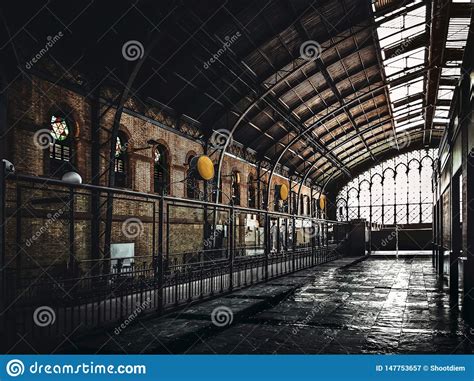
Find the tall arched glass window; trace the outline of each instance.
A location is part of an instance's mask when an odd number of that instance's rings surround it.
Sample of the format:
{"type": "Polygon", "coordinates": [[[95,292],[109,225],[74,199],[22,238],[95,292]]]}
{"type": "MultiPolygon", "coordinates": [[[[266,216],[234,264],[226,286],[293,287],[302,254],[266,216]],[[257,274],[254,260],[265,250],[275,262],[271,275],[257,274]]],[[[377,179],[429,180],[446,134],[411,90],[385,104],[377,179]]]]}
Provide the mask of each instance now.
{"type": "Polygon", "coordinates": [[[50,174],[54,176],[61,177],[63,173],[71,169],[72,151],[73,141],[71,127],[69,122],[64,116],[52,115],[50,122],[50,131],[52,139],[51,139],[49,155],[50,162],[49,169],[50,174]]]}
{"type": "Polygon", "coordinates": [[[117,136],[115,152],[115,163],[114,167],[115,173],[115,186],[120,187],[126,187],[127,183],[127,178],[126,173],[128,169],[127,166],[127,150],[128,142],[125,135],[119,131],[119,135],[117,136]]]}
{"type": "Polygon", "coordinates": [[[248,207],[251,208],[255,208],[256,206],[256,192],[254,179],[252,174],[250,174],[248,178],[247,188],[248,198],[248,207]]]}
{"type": "Polygon", "coordinates": [[[238,171],[234,171],[232,174],[231,188],[232,194],[231,193],[232,200],[234,205],[240,205],[241,201],[240,196],[241,198],[240,191],[240,174],[238,171]]]}
{"type": "Polygon", "coordinates": [[[344,186],[337,195],[337,204],[340,208],[346,205],[347,213],[343,213],[342,209],[338,211],[337,216],[338,220],[361,218],[385,225],[398,224],[432,223],[432,187],[431,180],[433,172],[433,163],[437,153],[437,149],[428,149],[409,152],[383,162],[356,177],[344,186]]]}
{"type": "Polygon", "coordinates": [[[188,168],[186,173],[186,177],[185,186],[186,197],[190,199],[199,199],[200,192],[199,187],[198,181],[196,179],[192,174],[190,168],[190,164],[194,156],[190,155],[187,164],[188,168]]]}
{"type": "Polygon", "coordinates": [[[218,181],[218,165],[216,162],[214,165],[214,174],[215,174],[212,180],[210,181],[209,186],[210,189],[212,194],[211,198],[212,202],[216,202],[217,194],[219,193],[219,203],[222,203],[222,181],[219,182],[219,192],[218,191],[217,185],[218,181]]]}
{"type": "Polygon", "coordinates": [[[169,157],[168,152],[165,147],[161,145],[157,145],[154,149],[153,155],[154,157],[154,192],[167,195],[169,192],[169,180],[170,176],[169,169],[169,157]]]}

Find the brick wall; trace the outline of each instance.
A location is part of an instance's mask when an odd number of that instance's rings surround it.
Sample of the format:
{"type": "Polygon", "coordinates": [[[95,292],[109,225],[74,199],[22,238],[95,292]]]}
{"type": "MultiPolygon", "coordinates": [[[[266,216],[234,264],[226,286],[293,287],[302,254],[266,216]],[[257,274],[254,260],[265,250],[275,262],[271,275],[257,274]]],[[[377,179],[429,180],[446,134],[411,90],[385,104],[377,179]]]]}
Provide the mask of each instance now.
{"type": "MultiPolygon", "coordinates": [[[[9,138],[13,161],[18,172],[26,174],[49,177],[49,145],[43,148],[35,142],[35,133],[42,129],[49,129],[50,116],[56,113],[68,115],[70,124],[73,130],[73,164],[83,178],[84,183],[92,183],[91,165],[92,161],[91,103],[89,99],[79,93],[34,76],[32,81],[24,79],[18,80],[10,87],[8,95],[8,125],[12,127],[9,138]]],[[[128,172],[127,189],[148,193],[153,193],[153,163],[152,149],[148,148],[147,140],[152,139],[165,146],[169,154],[170,176],[170,196],[185,198],[185,187],[183,182],[187,168],[187,158],[191,155],[198,155],[204,152],[202,144],[197,139],[185,136],[181,131],[193,131],[194,127],[152,107],[145,109],[131,99],[125,106],[134,112],[123,112],[120,130],[128,137],[127,150],[128,172]]],[[[126,202],[116,202],[114,206],[113,243],[127,242],[121,231],[121,224],[128,217],[138,216],[144,219],[144,233],[147,238],[137,240],[135,250],[137,255],[151,256],[151,232],[147,222],[151,212],[137,209],[137,206],[126,202]]],[[[186,239],[174,239],[170,246],[170,252],[190,251],[202,247],[203,221],[182,213],[172,221],[176,235],[186,239]]],[[[257,168],[248,162],[226,155],[223,162],[222,177],[223,204],[228,204],[231,193],[231,174],[234,170],[240,172],[240,193],[241,206],[248,206],[247,183],[250,174],[257,180],[257,168]]],[[[75,207],[82,208],[82,213],[77,213],[75,250],[80,261],[87,259],[91,254],[87,248],[90,246],[90,197],[85,196],[75,207]]],[[[101,118],[100,145],[100,169],[99,184],[107,185],[107,160],[110,144],[110,135],[115,109],[111,108],[101,118]]],[[[57,252],[64,250],[54,245],[64,245],[64,226],[54,233],[54,229],[39,240],[43,257],[47,258],[46,262],[56,261],[63,264],[68,261],[66,257],[58,259],[57,252]]],[[[23,220],[24,226],[22,234],[24,239],[34,233],[38,222],[25,216],[23,220]]],[[[273,189],[276,184],[289,184],[288,179],[274,174],[269,210],[273,210],[273,189]]],[[[311,190],[304,185],[301,194],[310,196],[311,190]]],[[[14,229],[9,229],[10,237],[14,242],[14,229]]],[[[217,162],[218,156],[215,154],[210,158],[217,162]]],[[[262,176],[264,180],[268,181],[268,172],[262,176]]],[[[204,182],[199,182],[200,190],[204,189],[204,182]]],[[[238,241],[246,241],[243,235],[238,241]]]]}

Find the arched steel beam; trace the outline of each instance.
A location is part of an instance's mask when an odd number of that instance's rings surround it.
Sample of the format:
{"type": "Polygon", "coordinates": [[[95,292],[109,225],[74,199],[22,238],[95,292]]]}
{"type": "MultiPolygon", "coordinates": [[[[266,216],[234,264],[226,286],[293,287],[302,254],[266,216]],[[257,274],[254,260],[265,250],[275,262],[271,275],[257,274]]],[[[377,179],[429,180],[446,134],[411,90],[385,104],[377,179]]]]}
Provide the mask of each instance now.
{"type": "MultiPolygon", "coordinates": [[[[151,53],[161,37],[161,36],[158,30],[151,38],[150,42],[144,50],[143,57],[138,60],[130,74],[119,100],[114,117],[112,126],[108,167],[108,181],[109,187],[113,187],[115,180],[115,172],[114,168],[115,162],[115,152],[116,142],[119,131],[121,118],[123,113],[124,105],[131,91],[134,82],[138,74],[144,63],[151,53]]],[[[107,257],[110,257],[113,209],[113,195],[109,192],[107,196],[106,213],[106,220],[104,244],[104,252],[107,257]]]]}
{"type": "MultiPolygon", "coordinates": [[[[248,112],[259,102],[271,93],[275,87],[283,80],[293,73],[293,71],[286,75],[278,82],[277,82],[270,87],[253,102],[245,110],[234,124],[230,132],[230,137],[234,133],[236,129],[248,112]]],[[[221,181],[221,174],[223,158],[231,140],[227,139],[220,153],[217,175],[217,188],[216,192],[219,193],[219,188],[221,181]]],[[[265,202],[267,211],[268,209],[268,203],[271,186],[271,182],[275,169],[275,164],[272,169],[268,185],[266,198],[265,202]]],[[[397,17],[398,13],[396,12],[383,20],[385,22],[392,18],[397,17]]],[[[369,92],[371,94],[375,91],[384,88],[389,85],[385,84],[378,88],[369,92]]],[[[374,28],[382,22],[377,23],[374,23],[368,26],[367,29],[374,28]]],[[[306,135],[305,131],[299,134],[299,138],[295,141],[299,140],[306,135]]],[[[354,99],[350,100],[348,104],[352,104],[356,100],[360,99],[361,95],[354,99]]],[[[343,110],[348,105],[346,104],[340,106],[337,110],[343,110]]],[[[276,165],[280,161],[282,154],[276,162],[276,165]]],[[[288,147],[285,147],[283,153],[287,151],[288,147]]],[[[292,141],[289,146],[293,145],[294,141],[292,141]]],[[[313,127],[318,121],[317,122],[312,124],[313,127]]],[[[420,5],[416,5],[415,9],[420,5]]],[[[216,203],[218,199],[216,196],[216,203]]],[[[408,10],[402,10],[405,12],[408,10]]],[[[342,41],[341,39],[338,43],[342,41]]],[[[322,118],[329,119],[324,117],[322,118]]]]}
{"type": "MultiPolygon", "coordinates": [[[[319,161],[322,158],[319,158],[319,159],[312,163],[312,164],[305,174],[300,183],[298,193],[298,197],[300,197],[301,189],[302,191],[302,186],[306,181],[312,171],[314,167],[319,161]]],[[[392,119],[388,117],[388,119],[381,122],[376,125],[359,132],[358,135],[370,131],[370,130],[386,123],[392,119]]],[[[355,135],[350,138],[336,145],[335,147],[331,148],[331,152],[332,151],[336,149],[340,146],[354,139],[355,135]]]]}
{"type": "MultiPolygon", "coordinates": [[[[424,146],[420,145],[421,139],[419,138],[422,134],[422,131],[418,131],[417,135],[419,135],[417,139],[413,142],[413,147],[412,149],[408,149],[403,152],[409,152],[418,149],[422,149],[423,147],[424,146]]],[[[390,150],[390,147],[387,147],[385,142],[385,144],[380,145],[376,148],[383,148],[382,150],[378,150],[377,153],[378,155],[383,154],[390,150]]],[[[397,153],[397,154],[392,155],[389,157],[383,158],[382,162],[391,158],[391,157],[395,157],[399,155],[401,153],[397,153]]],[[[355,167],[353,168],[360,167],[369,160],[364,160],[366,161],[363,161],[355,167]]],[[[361,154],[354,158],[349,164],[356,160],[365,154],[361,154]]],[[[341,175],[339,172],[337,178],[341,175]]],[[[386,168],[389,169],[391,168],[386,168]]]]}
{"type": "MultiPolygon", "coordinates": [[[[337,149],[343,145],[348,143],[355,139],[356,138],[374,129],[384,125],[393,120],[390,117],[372,126],[370,126],[365,129],[360,131],[355,134],[352,135],[346,139],[338,143],[333,147],[328,150],[332,152],[337,149]]],[[[324,156],[320,156],[314,163],[313,161],[312,167],[318,163],[320,163],[320,160],[324,158],[324,156]]],[[[384,133],[387,131],[381,131],[380,133],[384,133]]],[[[312,154],[308,156],[310,157],[314,154],[312,154]]],[[[327,144],[330,145],[331,143],[327,144]]]]}
{"type": "MultiPolygon", "coordinates": [[[[287,151],[293,144],[302,139],[305,135],[309,133],[326,120],[332,117],[337,113],[342,110],[364,97],[369,96],[373,93],[388,86],[388,84],[384,84],[379,86],[378,86],[373,89],[368,91],[363,94],[356,97],[345,103],[329,114],[319,119],[319,120],[312,124],[294,138],[287,144],[283,150],[279,155],[276,161],[273,163],[271,172],[268,181],[268,186],[266,198],[266,207],[268,211],[268,202],[270,194],[271,184],[276,167],[279,163],[282,158],[287,151]]],[[[346,175],[350,177],[350,174],[347,170],[346,175]]]]}
{"type": "MultiPolygon", "coordinates": [[[[374,136],[377,137],[386,133],[388,131],[381,131],[374,136]]],[[[420,131],[416,131],[415,134],[412,135],[416,136],[422,132],[420,131]]],[[[356,159],[364,155],[366,153],[362,153],[362,154],[357,156],[355,159],[356,159]]],[[[347,139],[346,143],[347,142],[351,140],[352,139],[347,139]]],[[[349,167],[352,161],[348,163],[349,167]]],[[[388,143],[386,142],[380,142],[386,144],[388,143]]],[[[381,146],[380,144],[376,147],[380,147],[381,146]]],[[[344,142],[340,142],[343,144],[344,144],[344,142]]],[[[319,157],[318,161],[318,163],[320,159],[319,157]]],[[[370,128],[366,129],[369,130],[370,130],[370,128]]],[[[334,149],[337,147],[333,147],[334,149]]],[[[410,130],[405,130],[408,131],[410,130]]],[[[340,145],[342,144],[337,144],[340,145]]]]}

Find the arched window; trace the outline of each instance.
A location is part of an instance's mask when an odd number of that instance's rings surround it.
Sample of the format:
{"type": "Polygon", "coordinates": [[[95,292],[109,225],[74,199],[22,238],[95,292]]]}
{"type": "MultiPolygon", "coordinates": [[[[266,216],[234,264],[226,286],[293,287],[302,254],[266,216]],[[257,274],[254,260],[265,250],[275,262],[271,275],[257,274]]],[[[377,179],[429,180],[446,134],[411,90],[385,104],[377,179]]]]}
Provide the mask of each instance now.
{"type": "Polygon", "coordinates": [[[298,210],[298,203],[297,196],[296,192],[292,191],[291,193],[292,207],[291,213],[295,215],[297,214],[298,210]]]}
{"type": "Polygon", "coordinates": [[[154,157],[154,192],[161,194],[169,194],[169,156],[167,151],[165,147],[161,145],[157,145],[154,149],[153,155],[154,157]]]}
{"type": "Polygon", "coordinates": [[[261,184],[261,188],[260,203],[260,207],[261,209],[265,209],[266,205],[267,189],[267,183],[264,181],[262,181],[261,184]]]}
{"type": "Polygon", "coordinates": [[[231,194],[232,200],[234,205],[240,205],[240,174],[237,170],[232,173],[232,178],[231,189],[232,193],[231,194]]]}
{"type": "Polygon", "coordinates": [[[186,197],[190,199],[199,199],[199,192],[200,194],[199,185],[197,179],[196,180],[194,176],[192,176],[190,166],[191,160],[195,157],[191,155],[188,159],[187,163],[188,169],[186,173],[186,197]]]}
{"type": "Polygon", "coordinates": [[[303,195],[300,195],[300,208],[299,213],[300,215],[304,215],[305,214],[304,207],[304,200],[303,195]]]}
{"type": "Polygon", "coordinates": [[[115,187],[127,187],[127,178],[126,174],[128,169],[127,166],[127,152],[128,142],[126,136],[121,132],[119,132],[116,142],[115,155],[115,164],[114,168],[115,172],[115,187]]]}
{"type": "Polygon", "coordinates": [[[255,208],[256,206],[256,191],[255,186],[254,179],[252,174],[250,174],[248,178],[247,190],[248,194],[248,207],[251,208],[255,208]]]}
{"type": "Polygon", "coordinates": [[[433,191],[431,185],[431,180],[433,172],[433,161],[437,154],[436,148],[426,150],[418,150],[403,154],[387,160],[373,167],[355,178],[342,188],[337,198],[347,200],[347,215],[338,214],[338,218],[364,218],[372,222],[386,225],[401,224],[430,223],[432,219],[432,205],[433,191]]]}
{"type": "MultiPolygon", "coordinates": [[[[217,191],[218,173],[218,163],[214,163],[214,177],[210,182],[210,189],[212,194],[211,198],[213,202],[216,202],[217,191]]],[[[222,203],[222,180],[219,184],[219,203],[222,203]]]]}
{"type": "Polygon", "coordinates": [[[308,196],[304,196],[306,208],[306,214],[309,215],[310,215],[311,211],[310,210],[310,200],[308,196]]]}
{"type": "Polygon", "coordinates": [[[72,151],[73,141],[70,122],[64,116],[52,115],[50,122],[50,131],[52,139],[51,139],[49,155],[50,160],[49,171],[51,175],[61,177],[63,173],[72,169],[71,161],[73,153],[72,151]]]}

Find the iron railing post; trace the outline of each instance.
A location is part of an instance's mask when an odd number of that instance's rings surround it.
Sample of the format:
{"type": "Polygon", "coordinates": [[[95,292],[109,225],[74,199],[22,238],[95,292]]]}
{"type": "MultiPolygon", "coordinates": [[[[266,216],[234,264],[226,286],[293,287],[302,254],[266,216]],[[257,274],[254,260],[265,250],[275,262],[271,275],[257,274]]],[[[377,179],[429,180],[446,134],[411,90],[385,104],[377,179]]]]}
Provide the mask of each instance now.
{"type": "Polygon", "coordinates": [[[295,266],[296,256],[295,258],[296,252],[296,239],[297,241],[296,232],[296,219],[294,215],[293,214],[292,223],[292,267],[292,272],[296,271],[295,270],[295,266]]]}
{"type": "Polygon", "coordinates": [[[270,218],[268,212],[265,212],[264,219],[264,239],[265,243],[264,262],[264,269],[265,273],[264,275],[265,281],[267,281],[269,277],[269,264],[270,242],[270,218]]]}
{"type": "Polygon", "coordinates": [[[235,206],[231,205],[230,215],[229,234],[229,287],[229,291],[232,291],[234,286],[233,281],[234,260],[235,238],[235,220],[234,222],[235,216],[235,212],[234,207],[235,206]]]}
{"type": "Polygon", "coordinates": [[[162,315],[164,308],[163,298],[164,286],[164,270],[163,266],[164,262],[163,258],[164,222],[164,199],[163,194],[159,201],[159,211],[158,234],[158,251],[157,260],[154,265],[155,278],[157,278],[158,288],[157,293],[158,309],[158,313],[162,315]]]}
{"type": "Polygon", "coordinates": [[[5,167],[6,163],[0,158],[0,289],[1,287],[0,296],[0,332],[6,333],[6,313],[5,309],[7,304],[6,297],[7,297],[6,286],[6,270],[5,266],[6,260],[6,245],[5,241],[6,237],[5,233],[6,211],[5,201],[6,199],[5,195],[6,191],[6,174],[5,167]]]}

